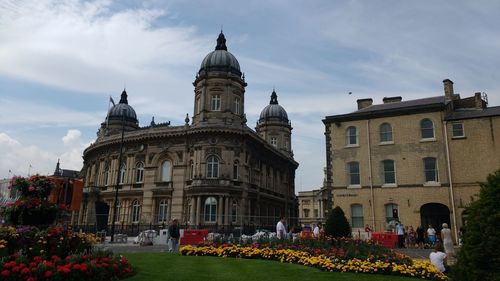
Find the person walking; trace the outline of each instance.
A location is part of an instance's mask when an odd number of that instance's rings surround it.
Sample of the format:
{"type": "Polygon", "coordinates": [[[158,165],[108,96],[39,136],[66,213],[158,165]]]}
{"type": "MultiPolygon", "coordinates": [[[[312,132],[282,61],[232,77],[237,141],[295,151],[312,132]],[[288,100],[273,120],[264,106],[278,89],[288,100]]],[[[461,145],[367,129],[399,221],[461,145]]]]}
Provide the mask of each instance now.
{"type": "Polygon", "coordinates": [[[170,247],[169,251],[172,252],[177,252],[178,250],[180,234],[178,223],[178,219],[174,219],[168,229],[168,232],[170,237],[169,241],[170,243],[170,247]]]}
{"type": "Polygon", "coordinates": [[[454,256],[454,248],[453,241],[451,233],[451,231],[449,228],[447,223],[443,223],[442,226],[441,234],[441,238],[443,241],[444,250],[447,256],[447,257],[452,258],[450,257],[454,256]]]}
{"type": "Polygon", "coordinates": [[[405,241],[404,237],[405,233],[405,230],[403,224],[399,223],[397,223],[396,226],[396,232],[398,236],[398,246],[399,248],[403,248],[405,247],[404,243],[405,241]]]}
{"type": "Polygon", "coordinates": [[[278,222],[276,226],[276,231],[277,237],[278,239],[282,239],[286,238],[286,236],[287,232],[284,224],[285,222],[285,218],[282,216],[278,222]]]}

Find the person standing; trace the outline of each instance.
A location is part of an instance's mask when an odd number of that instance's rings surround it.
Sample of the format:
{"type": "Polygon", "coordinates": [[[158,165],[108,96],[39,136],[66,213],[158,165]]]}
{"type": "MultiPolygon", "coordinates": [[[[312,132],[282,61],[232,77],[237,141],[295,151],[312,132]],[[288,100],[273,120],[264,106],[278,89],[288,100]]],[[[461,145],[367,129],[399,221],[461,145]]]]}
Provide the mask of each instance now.
{"type": "Polygon", "coordinates": [[[174,219],[168,229],[168,231],[170,238],[170,252],[177,252],[179,243],[180,233],[177,219],[174,219]]]}
{"type": "Polygon", "coordinates": [[[313,234],[315,238],[319,238],[320,236],[320,225],[319,223],[314,227],[313,232],[313,234]]]}
{"type": "Polygon", "coordinates": [[[427,230],[427,234],[429,241],[430,242],[432,246],[434,246],[436,242],[436,232],[434,228],[431,226],[433,225],[429,225],[428,229],[427,230]]]}
{"type": "Polygon", "coordinates": [[[417,240],[416,239],[417,247],[422,249],[424,248],[425,238],[424,230],[422,226],[418,226],[416,230],[417,240]]]}
{"type": "Polygon", "coordinates": [[[443,241],[444,250],[447,256],[451,258],[454,254],[453,240],[451,235],[451,231],[448,227],[448,226],[447,222],[442,224],[441,237],[443,241]]]}
{"type": "Polygon", "coordinates": [[[404,239],[405,230],[403,224],[399,223],[397,223],[396,226],[396,232],[398,236],[398,247],[400,248],[404,248],[405,246],[404,247],[405,237],[404,239]]]}
{"type": "Polygon", "coordinates": [[[285,222],[285,218],[283,217],[281,217],[276,226],[276,231],[277,237],[278,239],[282,239],[286,238],[286,236],[287,232],[284,224],[285,222]]]}

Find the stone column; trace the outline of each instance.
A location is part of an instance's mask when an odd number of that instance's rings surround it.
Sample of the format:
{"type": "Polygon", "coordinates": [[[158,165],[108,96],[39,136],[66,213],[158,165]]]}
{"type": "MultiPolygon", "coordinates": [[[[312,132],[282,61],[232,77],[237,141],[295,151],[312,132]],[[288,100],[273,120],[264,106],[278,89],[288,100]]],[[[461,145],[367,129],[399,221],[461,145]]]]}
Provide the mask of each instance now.
{"type": "Polygon", "coordinates": [[[196,197],[193,196],[194,197],[191,197],[190,215],[189,222],[190,220],[190,225],[196,224],[195,223],[195,216],[196,208],[195,210],[196,204],[196,197]]]}
{"type": "Polygon", "coordinates": [[[218,218],[217,219],[217,223],[219,227],[223,225],[223,218],[222,214],[223,208],[223,197],[221,196],[219,196],[218,204],[217,209],[218,218]]]}
{"type": "Polygon", "coordinates": [[[226,196],[225,199],[225,216],[224,223],[225,225],[229,225],[231,223],[230,212],[231,207],[230,204],[229,196],[226,196]]]}
{"type": "Polygon", "coordinates": [[[201,221],[201,212],[202,214],[201,207],[201,196],[197,196],[197,204],[196,217],[195,222],[196,220],[196,226],[200,225],[201,221]]]}

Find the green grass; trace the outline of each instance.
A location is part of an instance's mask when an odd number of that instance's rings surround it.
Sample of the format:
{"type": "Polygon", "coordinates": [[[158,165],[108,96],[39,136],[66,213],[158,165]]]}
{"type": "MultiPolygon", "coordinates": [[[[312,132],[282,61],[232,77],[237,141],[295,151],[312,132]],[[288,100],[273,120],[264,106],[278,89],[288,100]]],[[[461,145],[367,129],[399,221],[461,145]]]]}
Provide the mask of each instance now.
{"type": "Polygon", "coordinates": [[[140,280],[151,281],[160,280],[179,281],[183,280],[190,281],[202,280],[205,281],[223,281],[227,280],[250,281],[272,280],[273,281],[292,281],[297,280],[304,281],[308,280],[319,281],[327,280],[344,281],[352,280],[359,281],[410,281],[416,279],[393,276],[349,273],[329,272],[325,272],[315,268],[294,264],[281,263],[274,261],[242,259],[213,257],[181,256],[177,254],[167,253],[126,253],[122,255],[130,261],[137,273],[136,275],[125,280],[130,281],[136,281],[140,280]]]}

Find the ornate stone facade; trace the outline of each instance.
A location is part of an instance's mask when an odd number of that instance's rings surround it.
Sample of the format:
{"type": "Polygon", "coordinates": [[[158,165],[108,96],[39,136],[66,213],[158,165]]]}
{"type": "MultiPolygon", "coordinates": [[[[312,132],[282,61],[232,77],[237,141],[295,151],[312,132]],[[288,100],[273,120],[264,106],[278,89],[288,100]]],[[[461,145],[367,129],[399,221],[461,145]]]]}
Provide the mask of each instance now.
{"type": "Polygon", "coordinates": [[[86,199],[74,223],[82,225],[95,223],[96,213],[94,201],[105,201],[109,208],[108,212],[96,212],[105,217],[109,226],[113,220],[113,212],[115,189],[117,181],[120,188],[118,193],[117,224],[132,226],[138,224],[164,224],[176,217],[181,223],[195,227],[230,228],[236,226],[257,227],[274,226],[279,216],[297,217],[297,204],[294,185],[295,173],[298,163],[294,161],[291,146],[291,126],[288,120],[278,120],[270,114],[258,122],[257,132],[247,127],[244,107],[246,82],[235,57],[227,51],[224,35],[220,33],[215,50],[206,56],[194,81],[194,112],[191,120],[186,116],[185,124],[177,126],[151,122],[150,126],[139,127],[135,112],[128,104],[128,96],[124,90],[120,103],[111,108],[99,131],[97,141],[84,151],[84,166],[86,199]],[[121,169],[119,165],[119,155],[123,129],[123,152],[121,169]],[[272,129],[269,134],[280,138],[267,138],[267,121],[272,129]]]}

